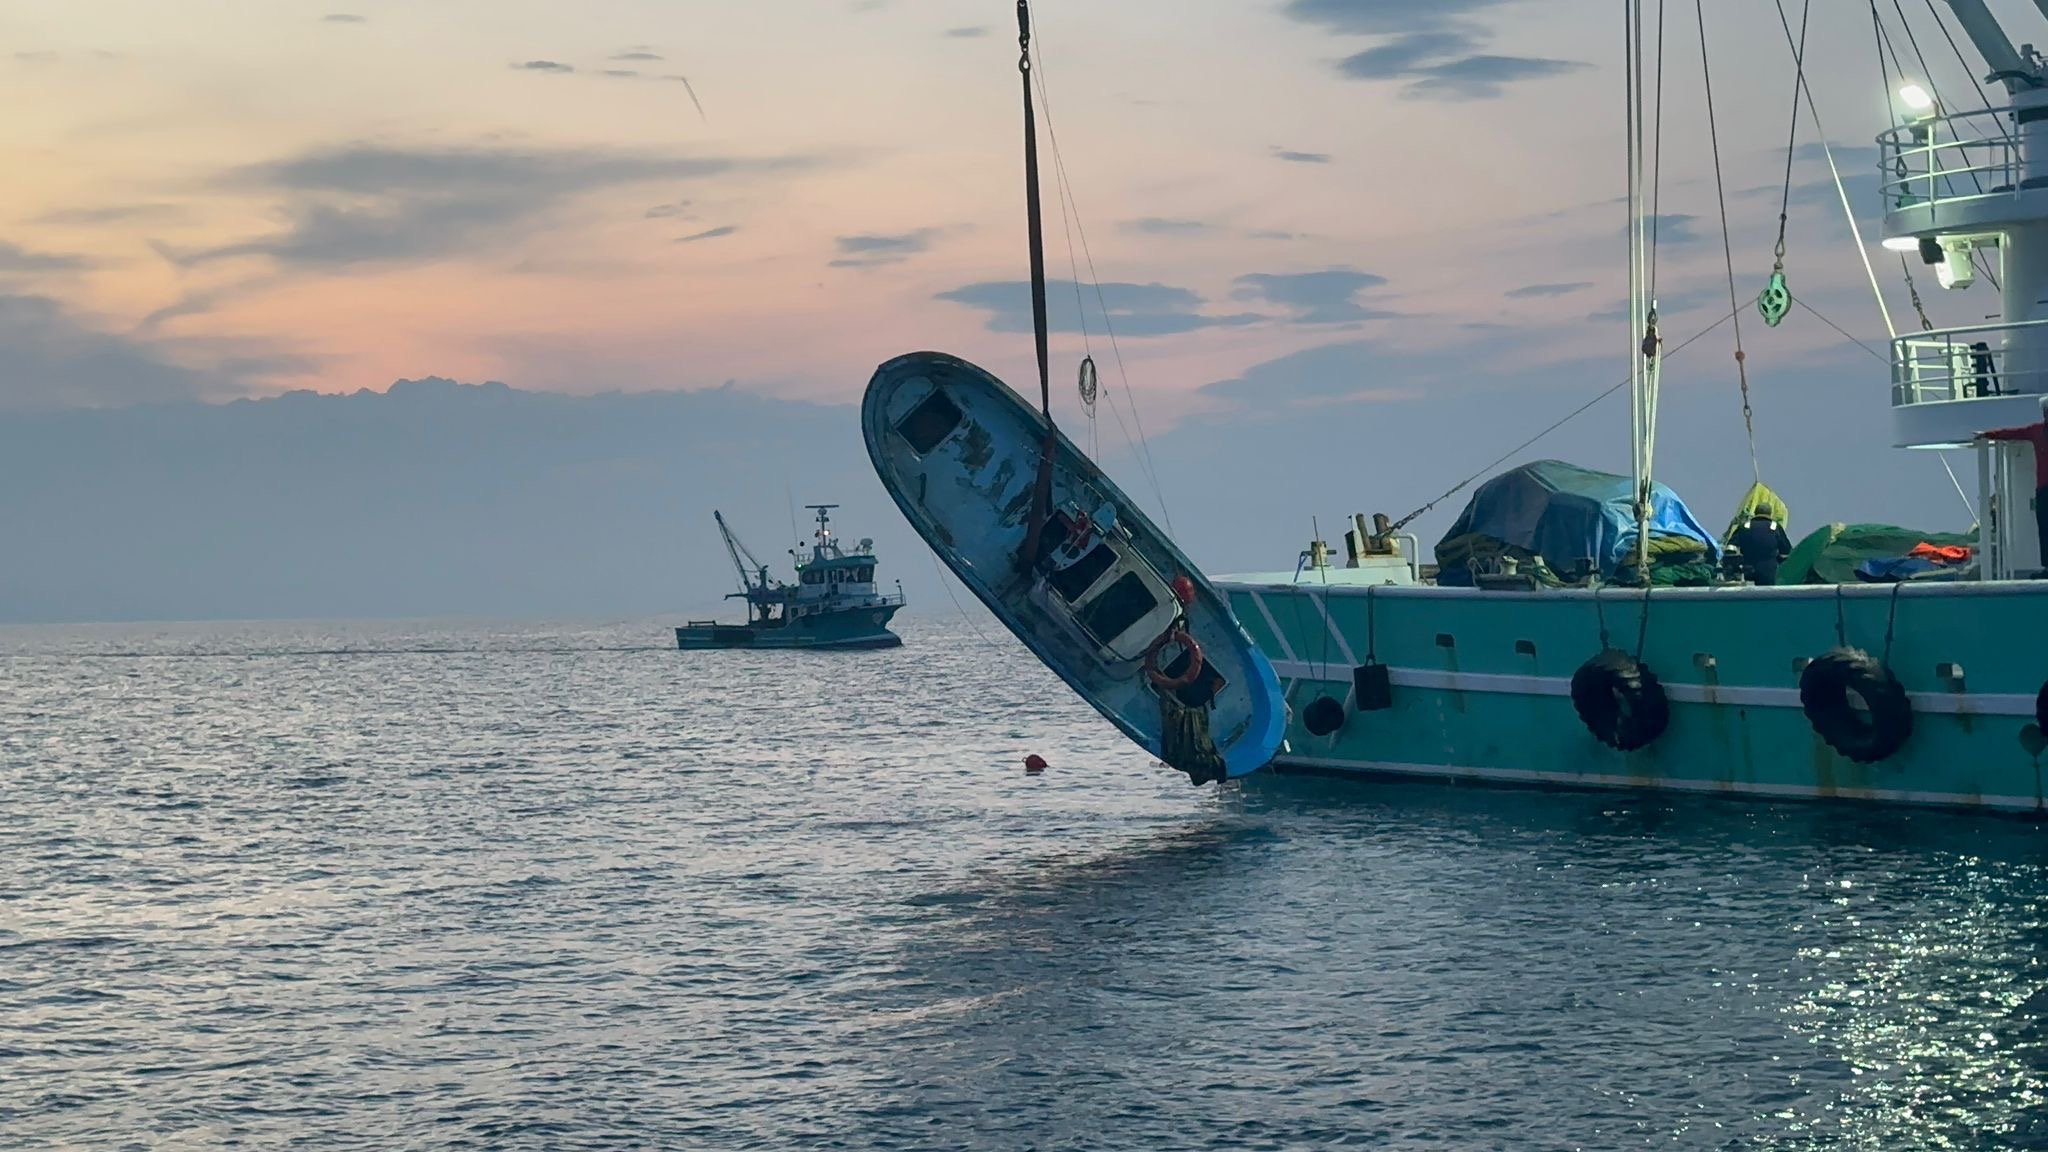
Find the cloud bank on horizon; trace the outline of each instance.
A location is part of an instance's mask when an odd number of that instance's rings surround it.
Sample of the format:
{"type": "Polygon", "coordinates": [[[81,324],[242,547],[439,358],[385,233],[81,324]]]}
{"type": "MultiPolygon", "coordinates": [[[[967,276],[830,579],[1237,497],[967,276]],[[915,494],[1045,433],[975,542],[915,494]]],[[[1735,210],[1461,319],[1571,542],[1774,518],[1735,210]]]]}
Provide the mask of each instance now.
{"type": "MultiPolygon", "coordinates": [[[[849,403],[879,361],[913,347],[953,350],[1024,386],[1032,369],[1014,42],[998,18],[974,23],[950,0],[827,4],[800,12],[738,0],[678,6],[635,0],[577,11],[451,0],[434,7],[139,8],[117,26],[76,6],[49,5],[1,17],[0,87],[17,111],[0,153],[14,177],[0,193],[0,411],[102,407],[358,389],[430,374],[580,394],[734,387],[776,399],[849,403]]],[[[1294,460],[1280,429],[1406,429],[1382,463],[1434,474],[1453,440],[1479,455],[1573,407],[1625,370],[1618,15],[1601,0],[1285,0],[1259,5],[1037,0],[1048,288],[1057,379],[1092,351],[1115,404],[1139,400],[1155,434],[1185,425],[1192,444],[1227,422],[1260,469],[1294,460]],[[1528,409],[1501,426],[1501,394],[1521,396],[1528,409]]],[[[1707,16],[1738,303],[1762,286],[1777,225],[1792,70],[1771,0],[1727,0],[1707,16]]],[[[1673,26],[1657,225],[1664,332],[1673,343],[1726,319],[1729,287],[1690,15],[1673,26]]],[[[1793,152],[1788,268],[1801,301],[1867,342],[1884,338],[1809,124],[1793,152]]],[[[1870,141],[1888,115],[1868,73],[1868,24],[1819,13],[1808,75],[1864,220],[1877,213],[1870,141]]],[[[1864,380],[1873,412],[1884,406],[1884,368],[1803,312],[1779,329],[1744,329],[1760,422],[1811,411],[1813,381],[1864,380]]],[[[1732,387],[1725,330],[1669,369],[1666,390],[1711,403],[1732,387]]],[[[1920,286],[1938,323],[1976,320],[1985,302],[1920,286]]],[[[1936,60],[1930,82],[1962,94],[1975,81],[1959,63],[1936,60]]]]}

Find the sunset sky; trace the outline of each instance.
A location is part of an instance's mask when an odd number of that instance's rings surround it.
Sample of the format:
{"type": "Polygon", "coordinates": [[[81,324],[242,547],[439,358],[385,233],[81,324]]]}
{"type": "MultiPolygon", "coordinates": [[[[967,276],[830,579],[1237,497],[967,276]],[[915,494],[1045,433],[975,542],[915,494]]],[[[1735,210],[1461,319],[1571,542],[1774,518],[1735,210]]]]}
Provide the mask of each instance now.
{"type": "MultiPolygon", "coordinates": [[[[11,0],[0,7],[0,164],[0,339],[11,362],[4,402],[77,405],[371,387],[426,373],[565,392],[737,386],[783,397],[852,401],[877,361],[912,348],[948,349],[1031,386],[1018,282],[1025,271],[1015,24],[1009,0],[433,0],[427,3],[11,0]]],[[[1610,0],[1040,0],[1035,6],[1052,119],[1143,410],[1162,426],[1218,398],[1198,390],[1295,354],[1358,348],[1320,389],[1274,403],[1396,402],[1418,386],[1411,365],[1445,353],[1480,374],[1579,361],[1600,381],[1624,372],[1620,6],[1610,0]]],[[[1751,300],[1769,269],[1793,71],[1772,0],[1712,0],[1707,17],[1741,298],[1751,300]]],[[[1663,284],[1673,340],[1727,311],[1692,5],[1677,3],[1667,45],[1663,284]]],[[[1808,67],[1822,116],[1873,232],[1870,137],[1887,123],[1867,10],[1818,3],[1808,67]]],[[[1863,340],[1885,336],[1804,122],[1788,260],[1794,288],[1863,340]]],[[[1885,370],[1808,316],[1767,333],[1749,312],[1746,333],[1758,388],[1818,364],[1867,371],[1872,405],[1884,403],[1885,370]]],[[[1068,253],[1047,141],[1044,189],[1056,320],[1073,327],[1068,253]]],[[[1668,375],[1671,388],[1730,386],[1726,330],[1668,375]]],[[[1926,12],[1907,6],[1945,96],[1960,103],[1970,84],[1926,12]]],[[[1936,323],[1972,320],[1996,306],[1988,290],[1941,300],[1926,277],[1936,323]]],[[[1996,4],[2020,39],[2048,30],[2026,2],[1996,4]]],[[[1871,236],[1881,278],[1903,314],[1897,263],[1871,236]]],[[[1068,390],[1080,339],[1063,335],[1054,377],[1068,390]]]]}

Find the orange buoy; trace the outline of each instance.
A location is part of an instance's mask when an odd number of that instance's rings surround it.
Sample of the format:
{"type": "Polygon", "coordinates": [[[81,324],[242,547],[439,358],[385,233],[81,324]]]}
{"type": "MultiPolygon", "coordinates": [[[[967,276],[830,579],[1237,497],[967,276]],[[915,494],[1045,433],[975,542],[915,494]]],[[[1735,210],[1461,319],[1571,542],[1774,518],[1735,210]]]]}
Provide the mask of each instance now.
{"type": "Polygon", "coordinates": [[[1034,753],[1027,756],[1025,760],[1025,770],[1027,774],[1032,775],[1041,774],[1048,766],[1046,761],[1040,756],[1034,753]]]}
{"type": "Polygon", "coordinates": [[[1190,605],[1195,598],[1196,590],[1191,580],[1184,574],[1178,574],[1170,582],[1171,589],[1175,596],[1182,605],[1190,605]]]}

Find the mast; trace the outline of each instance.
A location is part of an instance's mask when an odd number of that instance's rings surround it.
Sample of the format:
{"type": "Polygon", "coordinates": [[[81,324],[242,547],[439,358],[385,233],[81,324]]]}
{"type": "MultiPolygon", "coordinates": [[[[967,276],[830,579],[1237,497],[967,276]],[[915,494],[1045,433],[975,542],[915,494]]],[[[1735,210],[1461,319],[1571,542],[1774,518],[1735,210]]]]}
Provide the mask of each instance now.
{"type": "Polygon", "coordinates": [[[1654,304],[1649,298],[1643,192],[1642,98],[1643,94],[1642,0],[1623,0],[1625,52],[1625,139],[1629,253],[1628,261],[1632,472],[1635,489],[1637,574],[1648,585],[1648,527],[1652,486],[1654,427],[1654,304]]]}
{"type": "Polygon", "coordinates": [[[1028,0],[1016,0],[1020,52],[1018,67],[1022,83],[1027,224],[1035,346],[1041,394],[1041,412],[1046,428],[1033,488],[1024,544],[1016,558],[1016,567],[1027,571],[1036,563],[1039,540],[1049,511],[1057,433],[1050,410],[1048,328],[1035,117],[1032,89],[1030,44],[1031,22],[1028,0]]]}

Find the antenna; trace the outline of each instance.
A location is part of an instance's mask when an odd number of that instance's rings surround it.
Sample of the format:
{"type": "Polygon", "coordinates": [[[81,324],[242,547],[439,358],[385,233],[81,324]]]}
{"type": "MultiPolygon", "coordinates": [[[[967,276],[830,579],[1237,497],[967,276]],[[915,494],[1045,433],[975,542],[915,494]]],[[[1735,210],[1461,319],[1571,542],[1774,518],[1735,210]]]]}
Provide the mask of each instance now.
{"type": "Polygon", "coordinates": [[[790,518],[793,545],[789,552],[794,557],[798,556],[797,548],[801,546],[802,537],[795,514],[795,507],[793,499],[793,493],[787,482],[785,486],[786,500],[790,518]]]}

